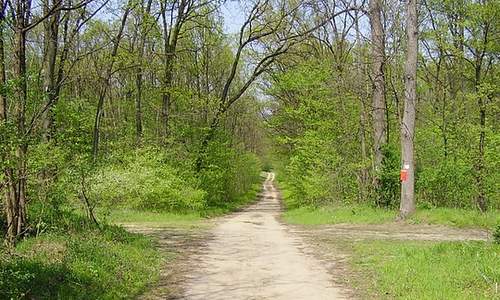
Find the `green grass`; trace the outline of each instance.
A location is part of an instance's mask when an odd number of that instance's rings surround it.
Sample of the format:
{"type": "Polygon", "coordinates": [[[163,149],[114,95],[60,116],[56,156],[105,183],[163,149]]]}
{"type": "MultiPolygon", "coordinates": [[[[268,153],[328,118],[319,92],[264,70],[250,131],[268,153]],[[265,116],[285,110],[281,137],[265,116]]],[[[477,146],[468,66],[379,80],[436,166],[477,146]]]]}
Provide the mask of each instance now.
{"type": "Polygon", "coordinates": [[[120,224],[135,223],[139,223],[155,227],[169,227],[173,226],[180,227],[187,227],[200,225],[203,219],[200,213],[196,212],[185,213],[159,212],[140,211],[129,209],[112,210],[107,217],[106,215],[106,220],[111,223],[120,224]]]}
{"type": "MultiPolygon", "coordinates": [[[[369,206],[358,205],[359,206],[322,207],[316,208],[306,207],[296,208],[288,210],[284,213],[284,220],[289,223],[294,224],[315,225],[347,223],[354,224],[380,224],[394,222],[397,215],[397,211],[371,207],[369,206]]],[[[500,211],[495,210],[484,213],[475,210],[471,210],[447,208],[434,208],[432,209],[418,209],[416,212],[407,222],[413,224],[436,224],[453,226],[463,228],[472,228],[477,227],[482,228],[491,229],[500,223],[500,211]]]]}
{"type": "MultiPolygon", "coordinates": [[[[332,206],[312,207],[301,206],[285,182],[279,182],[279,187],[286,210],[282,218],[287,222],[292,224],[311,225],[320,225],[345,223],[354,224],[380,224],[394,222],[398,214],[397,208],[391,209],[377,208],[367,204],[341,205],[332,206]]],[[[415,214],[406,221],[411,224],[432,224],[445,225],[463,228],[479,228],[492,229],[496,226],[500,225],[500,209],[492,209],[485,213],[472,209],[446,208],[418,208],[415,214]]]]}
{"type": "Polygon", "coordinates": [[[343,207],[322,207],[318,208],[304,207],[292,209],[285,212],[283,217],[286,222],[293,224],[313,225],[332,224],[346,223],[359,224],[379,224],[393,221],[396,217],[396,213],[390,210],[378,209],[366,206],[348,206],[343,207]]]}
{"type": "Polygon", "coordinates": [[[492,228],[497,225],[500,225],[500,210],[491,210],[485,213],[482,213],[477,210],[473,210],[446,208],[433,208],[431,209],[418,209],[415,215],[410,220],[411,222],[419,224],[440,224],[461,227],[473,227],[492,228]]]}
{"type": "Polygon", "coordinates": [[[44,233],[36,237],[32,237],[18,243],[16,247],[7,253],[7,249],[1,249],[0,268],[0,299],[17,299],[21,298],[34,299],[119,299],[132,298],[145,290],[146,286],[158,279],[162,258],[150,240],[143,236],[129,233],[116,226],[107,226],[103,229],[91,228],[63,231],[57,231],[44,233]]]}
{"type": "Polygon", "coordinates": [[[355,271],[362,276],[354,280],[366,289],[366,298],[375,296],[385,299],[500,299],[500,291],[497,291],[500,280],[500,245],[482,242],[444,242],[440,243],[416,241],[365,241],[351,244],[353,255],[351,262],[355,271]]]}

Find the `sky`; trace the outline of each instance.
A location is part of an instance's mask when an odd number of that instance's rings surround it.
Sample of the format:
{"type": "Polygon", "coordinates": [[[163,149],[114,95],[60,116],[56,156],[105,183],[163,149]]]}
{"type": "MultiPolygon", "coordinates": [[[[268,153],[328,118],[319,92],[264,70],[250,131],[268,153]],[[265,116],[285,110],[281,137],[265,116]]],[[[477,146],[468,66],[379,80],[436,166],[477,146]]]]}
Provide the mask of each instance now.
{"type": "Polygon", "coordinates": [[[240,29],[245,17],[243,4],[239,1],[232,0],[230,1],[226,1],[223,5],[222,9],[222,13],[224,18],[224,31],[229,34],[237,33],[240,29]]]}

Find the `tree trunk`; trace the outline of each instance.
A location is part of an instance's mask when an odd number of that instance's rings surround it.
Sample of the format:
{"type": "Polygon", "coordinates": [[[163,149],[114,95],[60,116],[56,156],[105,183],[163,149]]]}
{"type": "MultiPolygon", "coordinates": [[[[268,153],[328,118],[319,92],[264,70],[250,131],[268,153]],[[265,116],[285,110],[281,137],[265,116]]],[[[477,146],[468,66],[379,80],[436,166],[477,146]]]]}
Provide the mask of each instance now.
{"type": "Polygon", "coordinates": [[[478,193],[476,198],[476,202],[479,209],[484,213],[487,209],[487,204],[484,186],[484,162],[485,144],[485,140],[486,110],[484,96],[480,94],[479,87],[481,83],[481,74],[482,58],[480,57],[476,59],[475,76],[475,89],[478,100],[480,128],[478,153],[478,157],[476,161],[475,168],[476,174],[475,174],[478,193]]]}
{"type": "MultiPolygon", "coordinates": [[[[6,76],[5,55],[3,35],[3,29],[5,16],[0,16],[0,88],[0,122],[5,122],[7,119],[7,96],[3,88],[6,83],[6,76]]],[[[0,0],[0,8],[3,8],[4,4],[4,0],[0,0]]]]}
{"type": "Polygon", "coordinates": [[[380,184],[379,178],[376,173],[381,169],[383,158],[383,147],[386,143],[387,139],[386,130],[386,114],[385,91],[385,76],[384,72],[385,56],[385,42],[383,26],[381,21],[382,5],[381,0],[371,0],[369,4],[369,13],[371,26],[372,48],[372,80],[373,84],[372,88],[373,122],[373,134],[374,168],[375,172],[374,181],[374,187],[378,188],[380,184]]]}
{"type": "MultiPolygon", "coordinates": [[[[53,108],[57,98],[56,91],[56,72],[55,70],[58,47],[59,23],[59,12],[57,9],[56,12],[46,19],[44,23],[44,42],[45,46],[44,61],[44,75],[43,90],[47,98],[46,110],[45,110],[42,123],[43,129],[43,139],[46,143],[51,139],[53,128],[54,119],[53,112],[53,108]]],[[[48,14],[50,10],[59,3],[54,3],[51,5],[49,0],[45,0],[43,5],[44,7],[44,14],[48,14]]]]}
{"type": "Polygon", "coordinates": [[[356,45],[357,49],[356,56],[356,68],[355,75],[358,81],[355,83],[356,87],[356,91],[359,97],[360,106],[359,119],[360,130],[359,132],[360,144],[361,158],[363,162],[360,172],[360,195],[361,201],[366,199],[369,182],[369,170],[364,164],[368,159],[366,141],[366,107],[364,98],[369,94],[364,92],[363,80],[362,79],[367,73],[363,63],[362,43],[359,25],[359,20],[358,11],[355,11],[354,22],[356,34],[356,45]]]}
{"type": "Polygon", "coordinates": [[[414,169],[415,165],[414,158],[414,140],[416,105],[416,81],[418,41],[417,4],[415,0],[409,0],[407,6],[407,48],[405,68],[405,92],[403,120],[401,126],[401,142],[402,172],[406,172],[406,178],[402,178],[401,188],[400,218],[404,219],[410,215],[415,211],[414,184],[414,169]]]}
{"type": "MultiPolygon", "coordinates": [[[[4,207],[7,223],[8,239],[12,242],[16,234],[13,228],[17,228],[17,220],[14,216],[17,209],[13,207],[16,203],[15,190],[13,183],[13,174],[12,169],[8,166],[4,166],[3,172],[5,178],[3,183],[4,203],[4,207]]],[[[0,122],[2,125],[7,122],[8,113],[7,112],[7,96],[3,88],[6,84],[5,54],[3,35],[4,15],[0,21],[0,88],[0,112],[0,122]]],[[[2,161],[7,160],[8,153],[2,151],[1,156],[2,161]]],[[[4,1],[0,0],[0,7],[4,8],[4,1]]]]}
{"type": "MultiPolygon", "coordinates": [[[[136,137],[137,143],[141,143],[143,132],[142,109],[142,102],[143,70],[143,58],[145,49],[145,45],[147,37],[147,31],[143,26],[140,32],[140,43],[138,51],[138,62],[139,66],[136,71],[136,109],[135,113],[136,125],[136,137]]],[[[144,15],[149,16],[151,10],[152,0],[148,0],[145,11],[141,19],[144,27],[144,15]]]]}
{"type": "Polygon", "coordinates": [[[26,16],[29,15],[30,8],[29,1],[21,0],[14,2],[15,12],[14,37],[14,75],[16,82],[13,91],[13,95],[15,102],[16,124],[17,136],[19,140],[16,151],[16,163],[15,170],[8,170],[5,172],[7,176],[8,186],[6,193],[6,200],[7,220],[8,224],[7,231],[7,240],[12,243],[23,233],[26,221],[26,180],[27,174],[26,169],[28,145],[25,136],[25,120],[27,96],[26,55],[26,34],[25,30],[26,22],[26,16]]]}
{"type": "Polygon", "coordinates": [[[119,46],[121,40],[128,16],[130,12],[130,6],[128,3],[127,5],[121,21],[121,24],[114,43],[111,55],[111,60],[104,76],[102,85],[99,94],[99,99],[94,122],[93,137],[93,147],[92,151],[94,162],[97,158],[99,149],[100,135],[100,128],[101,120],[103,113],[104,105],[104,101],[109,87],[114,65],[116,58],[119,46]]]}
{"type": "Polygon", "coordinates": [[[173,80],[173,69],[175,62],[177,44],[180,31],[185,21],[187,0],[181,0],[178,5],[177,14],[175,21],[169,29],[167,24],[166,5],[163,5],[161,15],[162,13],[164,44],[165,51],[164,62],[164,78],[162,96],[162,106],[161,115],[162,119],[161,130],[163,137],[168,137],[169,133],[170,110],[171,102],[171,92],[173,80]]]}

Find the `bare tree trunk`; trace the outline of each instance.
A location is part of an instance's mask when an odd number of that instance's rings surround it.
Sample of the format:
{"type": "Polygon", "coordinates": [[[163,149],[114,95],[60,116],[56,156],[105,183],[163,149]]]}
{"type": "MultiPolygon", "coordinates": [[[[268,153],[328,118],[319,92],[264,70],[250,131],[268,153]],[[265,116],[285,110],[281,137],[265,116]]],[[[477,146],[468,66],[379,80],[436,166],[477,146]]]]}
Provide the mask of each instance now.
{"type": "Polygon", "coordinates": [[[414,156],[414,140],[416,107],[416,80],[417,64],[418,42],[417,4],[416,0],[408,0],[407,9],[407,48],[405,68],[405,92],[403,120],[401,126],[401,155],[403,168],[402,172],[406,175],[402,176],[401,185],[400,219],[404,219],[415,211],[414,182],[414,171],[415,167],[414,156]]]}
{"type": "Polygon", "coordinates": [[[380,184],[379,177],[375,174],[381,169],[383,158],[383,146],[387,143],[386,126],[386,114],[385,91],[385,76],[384,72],[385,58],[385,44],[384,31],[381,19],[382,9],[382,0],[370,0],[369,7],[369,13],[371,26],[372,48],[372,80],[373,84],[372,89],[373,120],[374,162],[375,176],[373,177],[374,181],[374,187],[378,188],[380,184]]]}

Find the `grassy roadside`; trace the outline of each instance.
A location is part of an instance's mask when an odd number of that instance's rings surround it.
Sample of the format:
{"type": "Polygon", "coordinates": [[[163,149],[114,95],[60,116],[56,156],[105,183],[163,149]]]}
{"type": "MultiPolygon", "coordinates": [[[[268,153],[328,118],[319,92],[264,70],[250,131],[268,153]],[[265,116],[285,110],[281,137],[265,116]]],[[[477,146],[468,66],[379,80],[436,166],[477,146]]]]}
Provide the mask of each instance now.
{"type": "Polygon", "coordinates": [[[257,196],[263,186],[259,183],[253,186],[248,192],[244,194],[223,206],[215,208],[208,208],[202,211],[170,212],[157,212],[136,210],[124,208],[98,212],[99,218],[105,220],[110,223],[117,224],[140,224],[153,227],[198,227],[203,226],[203,221],[209,218],[220,216],[236,211],[242,207],[253,203],[257,200],[257,196]]]}
{"type": "MultiPolygon", "coordinates": [[[[318,236],[319,243],[326,247],[327,251],[339,251],[347,255],[348,273],[343,275],[347,277],[347,282],[357,290],[360,297],[366,299],[500,299],[500,245],[489,242],[436,242],[385,240],[355,240],[332,236],[318,236]]],[[[280,186],[286,209],[283,218],[287,223],[305,225],[317,225],[347,223],[356,224],[385,224],[394,222],[397,214],[396,210],[389,210],[360,205],[337,207],[299,207],[288,199],[292,198],[287,189],[280,186]]],[[[419,209],[407,222],[411,224],[437,224],[465,228],[471,227],[491,229],[500,223],[500,211],[492,211],[483,214],[477,211],[459,209],[438,208],[434,209],[419,209]]]]}
{"type": "Polygon", "coordinates": [[[62,211],[47,211],[47,208],[33,206],[30,215],[34,224],[39,220],[45,220],[40,224],[39,234],[20,241],[15,248],[6,248],[0,244],[0,299],[131,299],[142,293],[159,279],[160,269],[165,262],[170,265],[175,259],[175,253],[157,249],[154,238],[128,232],[119,225],[135,223],[155,227],[173,227],[187,229],[196,229],[203,225],[206,218],[225,214],[255,201],[262,185],[257,183],[251,190],[226,206],[198,212],[187,212],[181,213],[141,211],[126,209],[115,209],[107,213],[100,211],[96,212],[101,224],[100,228],[90,223],[79,210],[70,209],[62,211]],[[44,217],[39,219],[42,212],[44,217]]]}
{"type": "Polygon", "coordinates": [[[499,285],[500,281],[500,245],[482,242],[433,242],[411,241],[383,241],[368,240],[359,242],[347,241],[341,242],[343,250],[351,253],[349,262],[350,268],[354,271],[352,281],[361,293],[361,298],[396,299],[500,299],[499,285]]]}
{"type": "MultiPolygon", "coordinates": [[[[306,207],[296,208],[288,210],[284,213],[284,220],[289,223],[293,224],[314,225],[349,223],[356,224],[377,224],[390,223],[395,221],[397,214],[396,210],[390,210],[360,205],[351,205],[353,206],[333,207],[322,207],[316,208],[306,207]]],[[[491,229],[498,224],[500,224],[500,211],[496,210],[483,213],[474,210],[470,210],[447,208],[437,208],[433,209],[418,209],[416,212],[407,222],[411,224],[435,224],[452,226],[462,228],[480,228],[491,229]]]]}
{"type": "MultiPolygon", "coordinates": [[[[343,206],[305,207],[300,207],[294,202],[291,194],[284,183],[279,183],[282,198],[286,208],[283,219],[290,224],[307,225],[320,225],[345,223],[356,224],[381,224],[394,222],[398,213],[396,209],[392,209],[377,208],[372,206],[359,204],[343,206]]],[[[416,213],[406,222],[412,224],[429,224],[444,225],[462,228],[478,228],[491,229],[500,224],[500,210],[491,210],[485,213],[482,213],[476,210],[472,210],[453,208],[440,208],[424,209],[418,208],[416,213]]]]}
{"type": "Polygon", "coordinates": [[[158,268],[163,258],[155,249],[153,243],[149,238],[136,234],[129,233],[117,226],[104,226],[100,229],[78,216],[72,215],[60,215],[61,222],[56,230],[50,229],[35,237],[28,238],[18,243],[14,249],[0,248],[0,299],[117,299],[132,298],[141,293],[150,282],[154,282],[159,277],[158,268]]]}

